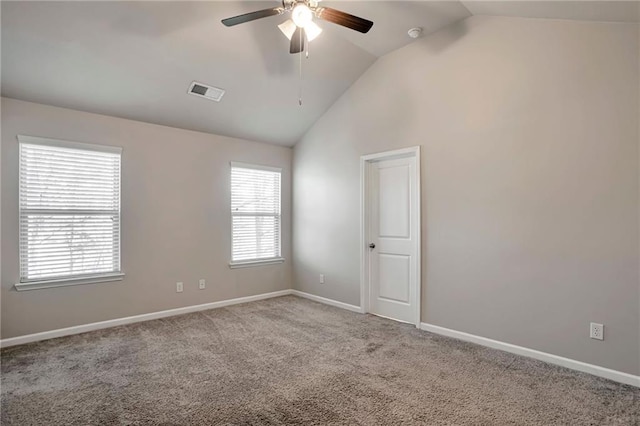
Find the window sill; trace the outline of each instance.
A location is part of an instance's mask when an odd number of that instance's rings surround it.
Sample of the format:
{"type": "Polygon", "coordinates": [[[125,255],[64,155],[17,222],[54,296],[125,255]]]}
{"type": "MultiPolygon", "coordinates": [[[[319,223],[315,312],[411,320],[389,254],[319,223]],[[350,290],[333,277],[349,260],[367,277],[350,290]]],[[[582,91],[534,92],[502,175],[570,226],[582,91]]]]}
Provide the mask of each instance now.
{"type": "Polygon", "coordinates": [[[280,257],[279,258],[275,258],[256,260],[233,262],[229,262],[229,267],[232,269],[252,267],[268,265],[277,264],[283,263],[285,259],[280,257]]]}
{"type": "Polygon", "coordinates": [[[25,282],[16,283],[14,286],[17,291],[23,291],[70,286],[87,284],[91,284],[104,282],[121,281],[124,277],[124,273],[115,273],[111,274],[108,274],[96,276],[89,276],[74,278],[66,278],[53,280],[49,280],[25,282]]]}

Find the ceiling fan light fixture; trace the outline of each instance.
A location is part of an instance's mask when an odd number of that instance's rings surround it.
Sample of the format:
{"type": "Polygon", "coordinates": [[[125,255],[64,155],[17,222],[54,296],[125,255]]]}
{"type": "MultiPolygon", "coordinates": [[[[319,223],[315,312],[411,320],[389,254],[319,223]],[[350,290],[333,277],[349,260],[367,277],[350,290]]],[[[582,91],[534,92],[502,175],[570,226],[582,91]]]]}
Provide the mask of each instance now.
{"type": "Polygon", "coordinates": [[[288,18],[288,20],[279,25],[278,26],[278,27],[281,31],[287,38],[287,39],[291,40],[292,37],[294,32],[295,32],[296,26],[292,20],[288,18]]]}
{"type": "Polygon", "coordinates": [[[311,42],[321,34],[323,30],[315,22],[311,21],[304,27],[307,38],[308,41],[311,42]]]}
{"type": "Polygon", "coordinates": [[[297,4],[293,9],[291,13],[292,19],[296,26],[301,28],[305,28],[311,21],[312,23],[313,13],[309,7],[304,4],[297,4]]]}
{"type": "MultiPolygon", "coordinates": [[[[323,29],[314,22],[310,21],[304,28],[306,33],[307,41],[311,42],[321,34],[323,29]]],[[[290,19],[277,26],[286,37],[290,41],[297,27],[295,23],[290,19]]]]}

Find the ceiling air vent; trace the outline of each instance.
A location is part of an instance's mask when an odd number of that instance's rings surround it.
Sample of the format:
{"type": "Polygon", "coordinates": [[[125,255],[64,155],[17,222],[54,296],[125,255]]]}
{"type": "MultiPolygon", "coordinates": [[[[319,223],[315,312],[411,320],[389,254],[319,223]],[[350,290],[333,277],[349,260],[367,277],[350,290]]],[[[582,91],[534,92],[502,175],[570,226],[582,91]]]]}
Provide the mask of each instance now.
{"type": "Polygon", "coordinates": [[[201,97],[218,102],[220,101],[225,93],[225,90],[211,86],[200,83],[194,81],[190,86],[188,92],[190,94],[201,97]]]}

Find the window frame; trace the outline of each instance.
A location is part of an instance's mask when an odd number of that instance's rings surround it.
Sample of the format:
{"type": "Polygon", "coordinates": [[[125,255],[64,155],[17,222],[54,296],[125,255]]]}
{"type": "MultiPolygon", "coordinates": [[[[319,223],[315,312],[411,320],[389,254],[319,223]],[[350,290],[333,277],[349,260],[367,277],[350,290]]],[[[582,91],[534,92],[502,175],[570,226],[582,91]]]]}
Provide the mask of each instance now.
{"type": "MultiPolygon", "coordinates": [[[[122,265],[122,247],[121,243],[122,219],[122,147],[92,144],[32,136],[17,135],[18,143],[18,161],[21,162],[21,144],[47,146],[57,148],[63,148],[88,151],[110,153],[119,155],[120,159],[118,186],[118,236],[116,241],[118,246],[117,254],[119,270],[100,273],[90,273],[48,278],[34,278],[30,279],[23,277],[21,268],[22,258],[23,239],[21,229],[22,206],[21,169],[21,165],[18,166],[18,223],[19,234],[18,238],[19,264],[19,281],[13,286],[19,291],[68,286],[104,282],[121,281],[124,277],[122,265]]],[[[77,209],[69,212],[80,212],[83,210],[77,209]]]]}
{"type": "MultiPolygon", "coordinates": [[[[231,161],[229,171],[229,195],[231,242],[231,249],[229,265],[230,269],[242,268],[266,265],[270,265],[283,263],[285,260],[282,254],[282,185],[283,169],[278,167],[249,163],[231,161]],[[274,172],[280,174],[279,203],[278,215],[261,215],[271,217],[278,217],[278,255],[270,258],[259,258],[234,261],[233,256],[234,239],[233,224],[234,213],[231,208],[232,197],[233,199],[231,177],[233,168],[239,168],[262,171],[274,172]]],[[[244,214],[239,216],[252,216],[244,214]]]]}

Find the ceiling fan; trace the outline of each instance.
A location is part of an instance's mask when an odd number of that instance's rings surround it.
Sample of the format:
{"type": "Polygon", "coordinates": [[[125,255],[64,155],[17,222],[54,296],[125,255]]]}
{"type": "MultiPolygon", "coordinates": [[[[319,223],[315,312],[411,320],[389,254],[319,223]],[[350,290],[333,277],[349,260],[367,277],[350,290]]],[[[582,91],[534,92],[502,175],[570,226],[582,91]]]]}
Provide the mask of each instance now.
{"type": "Polygon", "coordinates": [[[335,9],[318,6],[318,0],[282,0],[282,6],[252,12],[221,20],[223,24],[228,27],[255,20],[291,12],[291,18],[279,26],[282,32],[291,40],[290,47],[290,53],[294,54],[304,51],[305,41],[310,42],[322,32],[321,28],[313,22],[313,17],[337,24],[362,33],[366,33],[373,27],[373,22],[335,9]]]}

